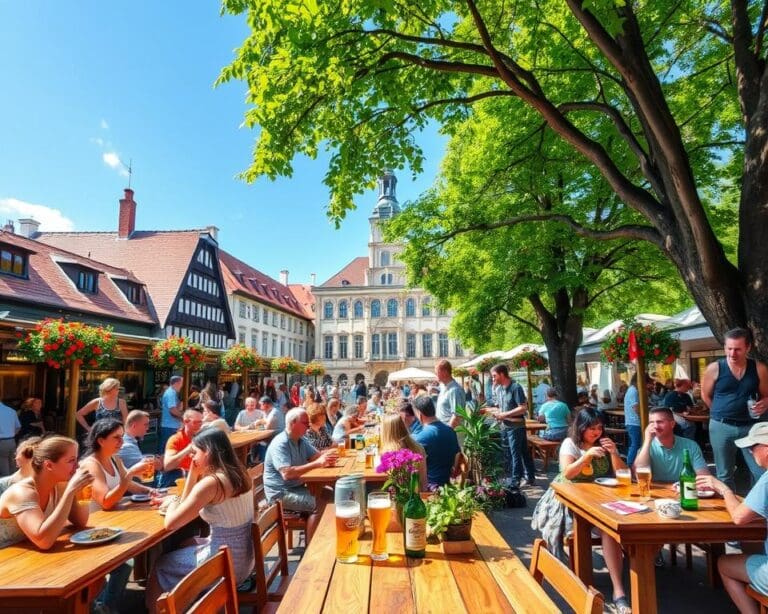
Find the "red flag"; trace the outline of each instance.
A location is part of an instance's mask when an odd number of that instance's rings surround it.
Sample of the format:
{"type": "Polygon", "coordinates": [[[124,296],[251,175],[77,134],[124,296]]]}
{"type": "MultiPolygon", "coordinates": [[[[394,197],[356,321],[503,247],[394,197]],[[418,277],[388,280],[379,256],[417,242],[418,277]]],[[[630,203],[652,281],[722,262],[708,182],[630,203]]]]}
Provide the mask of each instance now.
{"type": "Polygon", "coordinates": [[[635,362],[639,355],[636,337],[634,331],[630,331],[628,340],[629,342],[629,357],[630,361],[635,362]]]}

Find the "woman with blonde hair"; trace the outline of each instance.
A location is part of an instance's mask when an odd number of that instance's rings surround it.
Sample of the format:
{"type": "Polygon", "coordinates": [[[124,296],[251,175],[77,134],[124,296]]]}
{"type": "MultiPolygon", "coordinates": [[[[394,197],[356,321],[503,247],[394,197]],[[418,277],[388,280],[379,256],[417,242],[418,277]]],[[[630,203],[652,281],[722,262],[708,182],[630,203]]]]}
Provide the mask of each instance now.
{"type": "Polygon", "coordinates": [[[77,493],[92,482],[93,478],[87,470],[77,466],[78,443],[64,436],[51,436],[43,439],[33,446],[30,462],[32,475],[21,479],[0,496],[0,548],[28,539],[40,550],[50,549],[65,526],[70,523],[79,528],[86,527],[89,514],[89,505],[78,505],[75,500],[77,493]]]}
{"type": "Polygon", "coordinates": [[[326,427],[331,433],[336,423],[341,417],[341,403],[339,399],[335,397],[331,397],[326,404],[326,412],[327,422],[326,427]]]}
{"type": "Polygon", "coordinates": [[[38,436],[31,436],[21,441],[16,449],[15,460],[18,470],[11,475],[0,478],[0,495],[6,491],[11,485],[25,478],[32,477],[34,473],[32,469],[31,462],[34,452],[35,447],[39,444],[42,438],[38,436]]]}
{"type": "Polygon", "coordinates": [[[380,439],[380,453],[395,451],[402,449],[407,449],[412,452],[420,454],[424,459],[419,468],[420,489],[423,493],[427,488],[426,454],[424,448],[411,437],[405,424],[398,414],[388,414],[383,417],[381,424],[380,439]]]}
{"type": "Polygon", "coordinates": [[[99,387],[99,397],[90,401],[78,410],[76,418],[79,424],[89,433],[92,428],[85,419],[89,414],[95,412],[95,420],[110,418],[116,419],[125,424],[127,419],[127,406],[124,400],[119,398],[120,386],[120,382],[117,378],[108,377],[103,381],[99,387]]]}

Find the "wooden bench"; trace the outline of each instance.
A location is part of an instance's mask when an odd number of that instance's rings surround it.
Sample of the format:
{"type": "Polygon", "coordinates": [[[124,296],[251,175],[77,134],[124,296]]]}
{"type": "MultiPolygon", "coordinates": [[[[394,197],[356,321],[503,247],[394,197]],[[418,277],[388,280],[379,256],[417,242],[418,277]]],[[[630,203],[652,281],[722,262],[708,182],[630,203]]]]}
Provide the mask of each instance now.
{"type": "Polygon", "coordinates": [[[543,462],[543,471],[546,473],[548,466],[549,459],[557,460],[557,456],[561,442],[548,440],[534,435],[528,435],[528,445],[534,458],[538,457],[543,462]]]}

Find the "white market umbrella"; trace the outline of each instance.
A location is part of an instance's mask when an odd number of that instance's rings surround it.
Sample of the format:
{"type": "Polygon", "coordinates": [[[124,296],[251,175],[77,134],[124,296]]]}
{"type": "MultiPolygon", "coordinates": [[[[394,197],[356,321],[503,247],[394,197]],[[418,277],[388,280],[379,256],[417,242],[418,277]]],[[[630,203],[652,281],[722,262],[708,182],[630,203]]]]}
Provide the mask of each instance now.
{"type": "Polygon", "coordinates": [[[388,382],[401,381],[431,381],[437,379],[435,373],[413,367],[410,367],[402,370],[390,373],[388,377],[388,382]]]}
{"type": "Polygon", "coordinates": [[[505,353],[504,351],[499,350],[493,351],[482,354],[458,366],[465,368],[473,367],[478,364],[483,360],[490,357],[497,358],[501,358],[505,353]]]}

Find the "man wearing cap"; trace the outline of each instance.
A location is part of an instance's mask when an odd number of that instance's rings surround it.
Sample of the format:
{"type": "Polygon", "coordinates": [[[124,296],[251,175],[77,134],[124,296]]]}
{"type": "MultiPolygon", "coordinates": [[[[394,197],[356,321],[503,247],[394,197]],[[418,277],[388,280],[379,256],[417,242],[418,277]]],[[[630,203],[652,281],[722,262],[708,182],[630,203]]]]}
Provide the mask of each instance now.
{"type": "Polygon", "coordinates": [[[649,411],[648,425],[645,431],[643,444],[636,457],[634,466],[650,466],[654,481],[663,482],[674,482],[678,480],[683,467],[683,451],[687,449],[690,455],[693,467],[697,475],[710,475],[707,464],[697,443],[689,438],[674,436],[675,419],[671,410],[664,407],[656,407],[649,411]]]}
{"type": "MultiPolygon", "coordinates": [[[[768,539],[761,554],[742,554],[721,556],[718,560],[718,569],[724,585],[729,595],[740,612],[758,612],[757,603],[747,595],[746,588],[749,583],[761,593],[768,595],[768,539]]],[[[726,507],[735,525],[747,524],[759,519],[768,519],[768,472],[764,472],[742,502],[726,483],[712,476],[697,476],[697,488],[714,490],[723,497],[726,507]]],[[[746,437],[736,439],[733,443],[745,453],[753,457],[755,463],[764,470],[768,467],[768,422],[758,422],[751,427],[746,437]]]]}
{"type": "MultiPolygon", "coordinates": [[[[768,367],[762,363],[747,357],[751,349],[751,333],[748,329],[736,328],[725,333],[724,353],[727,357],[709,364],[702,377],[701,393],[703,401],[710,409],[709,433],[718,479],[733,487],[736,449],[735,440],[746,435],[755,419],[762,420],[768,408],[768,367]],[[748,400],[757,398],[751,415],[747,408],[748,400]]],[[[741,450],[755,482],[764,471],[746,451],[741,450]]]]}

